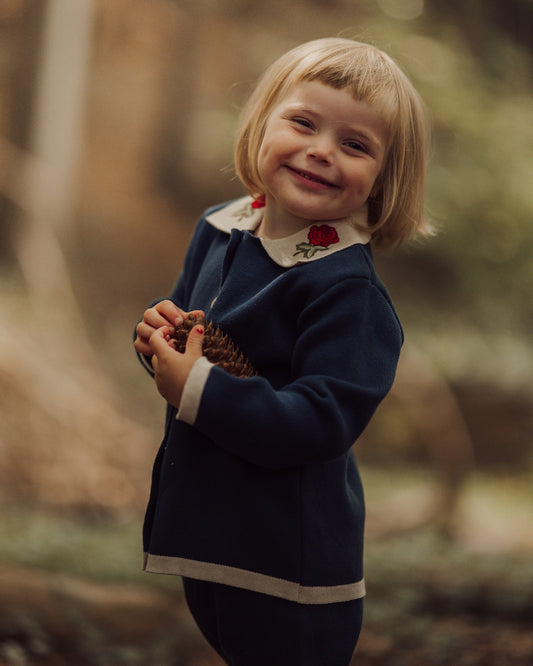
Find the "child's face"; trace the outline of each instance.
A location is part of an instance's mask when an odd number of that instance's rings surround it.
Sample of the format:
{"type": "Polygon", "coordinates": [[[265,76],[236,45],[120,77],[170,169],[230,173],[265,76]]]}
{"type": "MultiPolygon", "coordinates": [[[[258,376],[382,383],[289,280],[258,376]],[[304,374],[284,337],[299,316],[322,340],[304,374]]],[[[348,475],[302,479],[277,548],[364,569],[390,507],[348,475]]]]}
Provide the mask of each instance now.
{"type": "Polygon", "coordinates": [[[265,222],[276,225],[278,235],[282,232],[292,233],[317,221],[339,221],[350,217],[355,211],[363,206],[371,194],[383,164],[387,140],[385,123],[374,109],[367,103],[355,100],[348,91],[335,89],[318,81],[298,83],[272,112],[267,121],[265,133],[258,155],[258,171],[265,189],[266,204],[265,222]]]}

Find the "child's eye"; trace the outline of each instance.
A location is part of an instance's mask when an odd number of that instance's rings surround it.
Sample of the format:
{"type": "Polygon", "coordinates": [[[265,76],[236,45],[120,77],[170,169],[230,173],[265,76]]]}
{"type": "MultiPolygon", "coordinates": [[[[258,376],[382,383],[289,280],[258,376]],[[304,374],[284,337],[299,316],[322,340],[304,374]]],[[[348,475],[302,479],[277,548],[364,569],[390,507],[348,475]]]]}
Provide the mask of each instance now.
{"type": "Polygon", "coordinates": [[[351,150],[359,152],[369,153],[368,149],[365,144],[360,141],[356,140],[348,140],[344,142],[344,145],[351,150]]]}
{"type": "Polygon", "coordinates": [[[306,118],[300,117],[294,117],[293,116],[292,121],[297,124],[307,128],[312,128],[312,123],[308,120],[306,118]]]}

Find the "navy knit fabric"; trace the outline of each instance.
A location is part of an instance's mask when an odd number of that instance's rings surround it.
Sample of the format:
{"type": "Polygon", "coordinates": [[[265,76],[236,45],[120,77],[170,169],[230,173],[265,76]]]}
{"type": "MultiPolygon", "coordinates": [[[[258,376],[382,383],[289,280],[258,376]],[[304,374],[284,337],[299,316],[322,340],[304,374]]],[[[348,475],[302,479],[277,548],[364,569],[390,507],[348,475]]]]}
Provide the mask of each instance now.
{"type": "MultiPolygon", "coordinates": [[[[364,499],[352,447],[392,385],[403,338],[401,327],[387,291],[375,273],[369,246],[356,243],[332,254],[322,253],[313,261],[283,268],[270,258],[259,239],[248,230],[232,229],[230,234],[216,228],[203,217],[198,223],[185,261],[184,270],[170,297],[183,310],[203,309],[209,319],[232,337],[259,373],[256,378],[238,379],[213,366],[200,396],[197,418],[193,426],[176,419],[176,410],[169,406],[165,436],[154,465],[152,489],[144,527],[144,546],[149,568],[152,555],[161,562],[157,571],[191,575],[190,565],[199,564],[196,577],[300,600],[294,589],[347,586],[363,579],[364,499]],[[258,574],[290,583],[292,592],[285,594],[283,585],[271,591],[247,573],[258,574]]],[[[323,602],[343,600],[327,593],[323,602]]]]}

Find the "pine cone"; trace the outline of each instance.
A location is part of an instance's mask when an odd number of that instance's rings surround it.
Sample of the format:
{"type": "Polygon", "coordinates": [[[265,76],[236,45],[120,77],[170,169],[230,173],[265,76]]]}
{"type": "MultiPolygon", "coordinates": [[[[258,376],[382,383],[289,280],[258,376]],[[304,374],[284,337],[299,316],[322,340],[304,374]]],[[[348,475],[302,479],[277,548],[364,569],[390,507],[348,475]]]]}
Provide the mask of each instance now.
{"type": "Polygon", "coordinates": [[[200,315],[189,314],[184,320],[181,326],[177,327],[173,337],[177,342],[177,351],[184,353],[187,338],[189,333],[195,325],[203,325],[205,332],[203,344],[203,355],[211,362],[219,366],[231,374],[238,377],[251,377],[257,375],[252,365],[228,335],[223,332],[211,322],[207,321],[200,315]]]}

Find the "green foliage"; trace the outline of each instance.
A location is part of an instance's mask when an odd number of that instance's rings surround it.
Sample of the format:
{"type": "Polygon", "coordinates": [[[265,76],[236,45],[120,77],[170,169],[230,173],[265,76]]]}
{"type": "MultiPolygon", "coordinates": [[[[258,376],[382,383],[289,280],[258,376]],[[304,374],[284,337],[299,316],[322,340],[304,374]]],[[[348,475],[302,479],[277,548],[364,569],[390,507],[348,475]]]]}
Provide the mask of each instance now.
{"type": "MultiPolygon", "coordinates": [[[[418,251],[445,273],[454,298],[443,315],[461,315],[468,324],[490,333],[508,331],[528,336],[533,320],[533,307],[530,296],[533,285],[533,226],[531,222],[533,215],[533,123],[533,94],[530,80],[531,66],[529,53],[500,36],[494,36],[491,60],[476,60],[468,50],[461,33],[445,29],[441,38],[417,37],[407,42],[412,74],[429,107],[433,123],[433,142],[428,185],[428,211],[439,229],[438,236],[418,251]]],[[[438,326],[442,326],[442,319],[437,316],[438,326]]],[[[440,294],[434,293],[437,302],[440,294]]]]}
{"type": "Polygon", "coordinates": [[[3,562],[33,567],[101,580],[112,580],[118,582],[136,582],[156,584],[161,581],[161,577],[148,576],[141,571],[142,557],[142,548],[140,532],[141,518],[137,516],[127,520],[88,520],[74,514],[66,515],[18,509],[8,511],[4,508],[0,528],[0,558],[3,562]]]}

